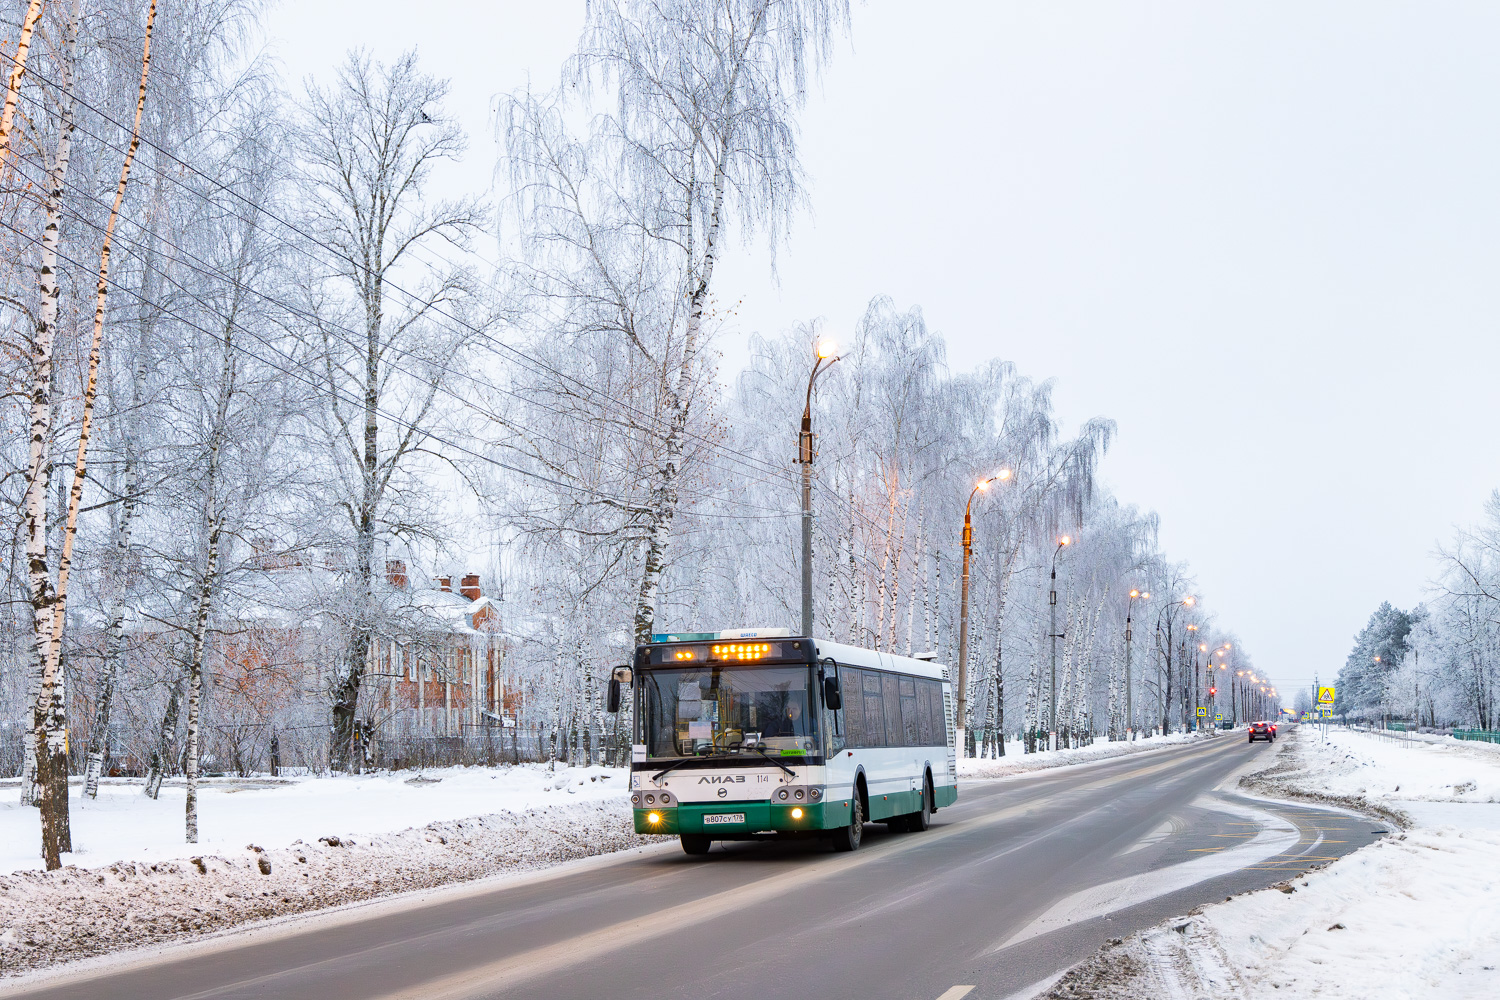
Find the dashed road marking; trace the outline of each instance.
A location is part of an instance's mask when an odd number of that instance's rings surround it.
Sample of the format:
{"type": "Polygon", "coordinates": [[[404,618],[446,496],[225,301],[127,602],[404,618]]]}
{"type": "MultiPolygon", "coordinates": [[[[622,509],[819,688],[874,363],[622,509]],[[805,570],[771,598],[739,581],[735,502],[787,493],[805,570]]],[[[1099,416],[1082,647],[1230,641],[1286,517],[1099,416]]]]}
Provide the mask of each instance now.
{"type": "Polygon", "coordinates": [[[974,985],[955,985],[936,999],[939,1000],[960,1000],[976,988],[974,985]]]}

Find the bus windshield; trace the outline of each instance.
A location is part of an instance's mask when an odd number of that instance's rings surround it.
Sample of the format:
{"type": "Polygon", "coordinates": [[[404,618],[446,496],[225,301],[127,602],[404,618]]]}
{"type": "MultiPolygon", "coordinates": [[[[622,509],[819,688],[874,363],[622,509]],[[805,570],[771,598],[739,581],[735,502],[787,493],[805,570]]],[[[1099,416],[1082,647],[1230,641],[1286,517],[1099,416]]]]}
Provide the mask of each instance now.
{"type": "Polygon", "coordinates": [[[812,669],[807,666],[750,667],[707,665],[683,669],[653,669],[642,673],[645,740],[648,758],[679,757],[712,752],[755,752],[755,748],[772,755],[793,756],[812,754],[818,745],[816,689],[812,669]]]}

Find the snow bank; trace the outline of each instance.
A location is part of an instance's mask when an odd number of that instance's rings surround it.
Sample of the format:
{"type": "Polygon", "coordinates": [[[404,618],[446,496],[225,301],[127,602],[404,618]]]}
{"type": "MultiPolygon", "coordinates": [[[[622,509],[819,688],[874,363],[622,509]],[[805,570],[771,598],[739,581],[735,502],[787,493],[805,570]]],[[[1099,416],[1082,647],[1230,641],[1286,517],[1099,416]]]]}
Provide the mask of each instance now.
{"type": "Polygon", "coordinates": [[[0,877],[0,974],[10,975],[60,962],[129,948],[157,945],[265,918],[294,914],[443,884],[541,867],[657,841],[633,833],[627,801],[618,795],[613,801],[570,802],[516,813],[507,812],[439,822],[373,837],[331,835],[269,848],[254,841],[177,860],[117,862],[100,869],[65,868],[51,872],[27,871],[0,877]]]}
{"type": "Polygon", "coordinates": [[[185,789],[168,785],[155,803],[142,795],[140,782],[105,782],[96,801],[83,799],[74,787],[71,819],[75,849],[58,872],[40,872],[38,812],[20,805],[15,781],[0,793],[0,914],[0,976],[127,948],[160,944],[253,921],[547,865],[653,842],[634,833],[626,794],[628,771],[595,767],[547,770],[545,764],[500,768],[464,768],[278,781],[223,779],[206,782],[200,794],[200,844],[183,844],[185,789]]]}
{"type": "Polygon", "coordinates": [[[1008,743],[1006,756],[1000,758],[962,759],[958,761],[958,774],[961,779],[982,779],[1002,777],[1046,768],[1087,762],[1186,743],[1201,739],[1212,738],[1207,734],[1170,734],[1145,738],[1129,742],[1119,741],[1112,742],[1102,741],[1083,747],[1023,754],[1016,743],[1008,743]]]}
{"type": "MultiPolygon", "coordinates": [[[[628,789],[628,770],[597,767],[563,768],[551,773],[542,763],[498,768],[455,768],[348,776],[289,779],[209,779],[200,784],[198,845],[184,844],[185,789],[180,783],[164,785],[157,802],[144,797],[140,780],[103,781],[96,801],[83,797],[80,784],[72,786],[70,806],[73,852],[62,857],[65,865],[100,867],[122,861],[153,862],[239,849],[251,842],[266,848],[284,847],[300,839],[311,842],[325,835],[366,836],[393,832],[420,824],[502,812],[520,812],[555,801],[623,801],[628,789]]],[[[20,805],[18,782],[0,783],[0,874],[41,868],[39,811],[20,805]]]]}
{"type": "Polygon", "coordinates": [[[1454,742],[1395,743],[1365,734],[1334,730],[1326,744],[1313,726],[1293,731],[1270,783],[1300,796],[1364,802],[1405,819],[1410,828],[1276,889],[1245,894],[1115,943],[1064,977],[1047,997],[1247,997],[1271,990],[1279,997],[1411,998],[1421,996],[1490,997],[1500,979],[1500,892],[1494,887],[1493,873],[1500,868],[1500,758],[1454,742]]]}

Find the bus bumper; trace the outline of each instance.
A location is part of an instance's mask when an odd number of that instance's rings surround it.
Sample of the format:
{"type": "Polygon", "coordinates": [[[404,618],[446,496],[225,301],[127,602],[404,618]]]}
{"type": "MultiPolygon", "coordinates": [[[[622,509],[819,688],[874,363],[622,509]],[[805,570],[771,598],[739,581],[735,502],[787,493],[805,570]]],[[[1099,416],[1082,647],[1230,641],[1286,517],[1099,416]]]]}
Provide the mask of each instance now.
{"type": "Polygon", "coordinates": [[[763,801],[696,803],[685,803],[667,808],[633,810],[635,832],[643,834],[699,834],[722,840],[749,839],[756,834],[769,832],[782,833],[806,832],[836,829],[849,825],[851,815],[851,801],[846,799],[814,804],[793,805],[763,801]],[[707,816],[729,816],[744,815],[743,821],[709,822],[707,816]],[[659,818],[655,824],[649,820],[653,815],[659,818]]]}

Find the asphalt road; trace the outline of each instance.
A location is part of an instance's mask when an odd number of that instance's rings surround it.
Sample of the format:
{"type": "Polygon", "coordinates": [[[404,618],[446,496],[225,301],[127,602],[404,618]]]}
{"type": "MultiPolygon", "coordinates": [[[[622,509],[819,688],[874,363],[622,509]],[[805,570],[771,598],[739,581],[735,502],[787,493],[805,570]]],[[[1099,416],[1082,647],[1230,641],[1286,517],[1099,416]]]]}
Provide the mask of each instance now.
{"type": "Polygon", "coordinates": [[[718,844],[706,858],[692,859],[671,846],[568,869],[549,877],[494,884],[407,905],[385,905],[297,922],[293,932],[251,934],[163,952],[92,975],[51,981],[14,995],[47,1000],[232,1000],[255,998],[338,1000],[434,1000],[454,998],[661,1000],[665,998],[876,998],[880,1000],[1001,1000],[1044,981],[1113,938],[1239,891],[1267,886],[1365,845],[1380,835],[1379,824],[1343,812],[1254,801],[1215,787],[1271,746],[1228,734],[1201,743],[998,781],[965,783],[957,805],[940,811],[925,833],[893,834],[872,823],[858,852],[840,855],[814,843],[718,844]]]}

